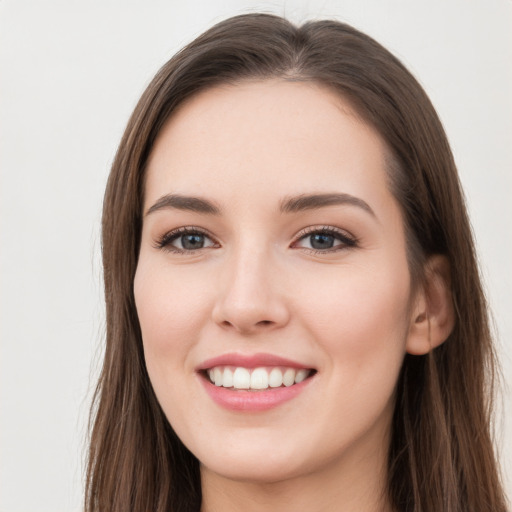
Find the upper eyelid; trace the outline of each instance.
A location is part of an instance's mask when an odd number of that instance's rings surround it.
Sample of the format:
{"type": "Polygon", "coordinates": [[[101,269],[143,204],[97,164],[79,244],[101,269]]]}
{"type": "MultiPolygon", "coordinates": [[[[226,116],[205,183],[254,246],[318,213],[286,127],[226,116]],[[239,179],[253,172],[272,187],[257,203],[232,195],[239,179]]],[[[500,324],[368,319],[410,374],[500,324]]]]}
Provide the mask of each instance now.
{"type": "Polygon", "coordinates": [[[214,243],[218,243],[217,239],[207,230],[198,226],[183,226],[167,231],[163,234],[155,238],[154,244],[156,248],[163,248],[181,235],[186,234],[190,234],[197,233],[205,236],[211,239],[214,243]]]}
{"type": "Polygon", "coordinates": [[[326,233],[337,234],[343,237],[348,238],[354,241],[357,241],[357,238],[347,230],[339,228],[335,226],[327,225],[317,225],[315,226],[309,226],[303,229],[294,237],[293,242],[297,241],[306,236],[316,233],[326,233]]]}
{"type": "Polygon", "coordinates": [[[180,227],[167,231],[162,237],[167,237],[176,235],[183,234],[199,233],[207,236],[213,239],[215,238],[207,229],[196,226],[180,226],[180,227]]]}

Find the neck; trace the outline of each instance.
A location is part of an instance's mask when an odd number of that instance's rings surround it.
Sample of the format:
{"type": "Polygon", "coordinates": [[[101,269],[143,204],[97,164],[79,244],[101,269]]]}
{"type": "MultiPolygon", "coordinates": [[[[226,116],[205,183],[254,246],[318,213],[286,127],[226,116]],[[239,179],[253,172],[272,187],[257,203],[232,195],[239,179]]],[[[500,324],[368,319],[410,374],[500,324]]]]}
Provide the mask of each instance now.
{"type": "Polygon", "coordinates": [[[362,457],[360,452],[359,457],[340,465],[339,461],[311,473],[274,482],[256,482],[242,481],[226,478],[201,466],[202,493],[203,497],[201,512],[227,512],[243,510],[247,512],[260,512],[277,509],[281,512],[294,512],[298,510],[307,510],[313,512],[392,512],[386,490],[386,453],[373,453],[362,457]]]}

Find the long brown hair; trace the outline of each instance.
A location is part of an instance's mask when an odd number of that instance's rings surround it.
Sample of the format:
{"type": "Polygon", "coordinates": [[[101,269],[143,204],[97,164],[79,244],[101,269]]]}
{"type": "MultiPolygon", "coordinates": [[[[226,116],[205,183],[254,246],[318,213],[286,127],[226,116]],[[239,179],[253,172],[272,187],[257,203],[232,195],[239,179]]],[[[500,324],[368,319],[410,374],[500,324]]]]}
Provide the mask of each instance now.
{"type": "Polygon", "coordinates": [[[421,281],[424,260],[431,254],[444,254],[451,265],[451,285],[456,315],[455,327],[448,340],[425,357],[406,355],[397,385],[396,400],[388,462],[388,493],[395,510],[413,512],[503,512],[506,508],[490,432],[495,363],[484,295],[482,291],[469,222],[452,154],[441,124],[425,92],[403,65],[377,42],[346,24],[333,21],[313,21],[298,27],[279,17],[257,13],[230,18],[207,31],[165,64],[143,94],[127,126],[111,170],[104,201],[102,242],[107,320],[105,359],[91,414],[91,434],[85,504],[86,512],[157,511],[198,511],[201,504],[199,463],[173,432],[156,399],[145,366],[140,330],[132,292],[141,235],[145,165],[159,131],[178,105],[200,91],[222,83],[236,83],[246,79],[280,78],[286,80],[313,81],[330,87],[352,103],[361,117],[381,134],[392,155],[388,164],[390,187],[402,209],[407,236],[412,281],[421,281]]]}

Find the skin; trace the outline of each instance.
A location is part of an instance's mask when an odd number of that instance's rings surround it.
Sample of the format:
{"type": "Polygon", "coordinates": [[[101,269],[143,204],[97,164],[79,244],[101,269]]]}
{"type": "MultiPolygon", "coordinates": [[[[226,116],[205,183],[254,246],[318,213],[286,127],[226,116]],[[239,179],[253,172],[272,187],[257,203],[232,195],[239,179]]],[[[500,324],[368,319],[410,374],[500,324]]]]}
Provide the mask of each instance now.
{"type": "MultiPolygon", "coordinates": [[[[425,296],[412,295],[401,209],[388,189],[385,161],[387,149],[380,136],[354,113],[350,104],[326,88],[310,83],[270,80],[209,89],[187,101],[164,126],[153,149],[147,170],[142,238],[134,289],[148,372],[158,400],[176,433],[200,461],[203,490],[203,511],[258,510],[391,511],[385,495],[385,469],[395,385],[405,352],[422,353],[431,348],[425,342],[425,296]],[[227,353],[247,354],[268,353],[298,361],[318,372],[296,398],[266,412],[239,412],[226,410],[213,402],[204,389],[196,369],[204,360],[227,353]],[[366,202],[372,213],[355,204],[340,204],[293,212],[280,212],[280,203],[291,196],[320,193],[348,194],[366,202]],[[167,193],[206,198],[222,211],[217,215],[167,207],[147,211],[167,193]],[[159,242],[168,232],[191,225],[208,233],[203,249],[178,253],[181,237],[160,248],[159,242]],[[335,250],[311,250],[312,239],[303,229],[334,227],[357,242],[351,246],[335,239],[335,250]]],[[[442,303],[443,287],[439,291],[432,303],[442,303]]]]}

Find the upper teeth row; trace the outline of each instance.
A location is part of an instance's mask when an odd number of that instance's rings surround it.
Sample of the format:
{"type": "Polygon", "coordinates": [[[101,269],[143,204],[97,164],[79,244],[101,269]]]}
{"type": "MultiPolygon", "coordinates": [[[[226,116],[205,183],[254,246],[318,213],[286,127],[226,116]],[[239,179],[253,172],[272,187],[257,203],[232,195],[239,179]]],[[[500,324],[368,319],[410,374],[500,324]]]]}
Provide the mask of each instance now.
{"type": "Polygon", "coordinates": [[[252,370],[242,367],[215,367],[208,370],[208,375],[212,383],[220,387],[240,389],[257,389],[259,390],[279,387],[283,385],[288,387],[296,383],[300,383],[308,377],[310,370],[304,369],[282,368],[276,367],[270,368],[260,367],[252,370]]]}

